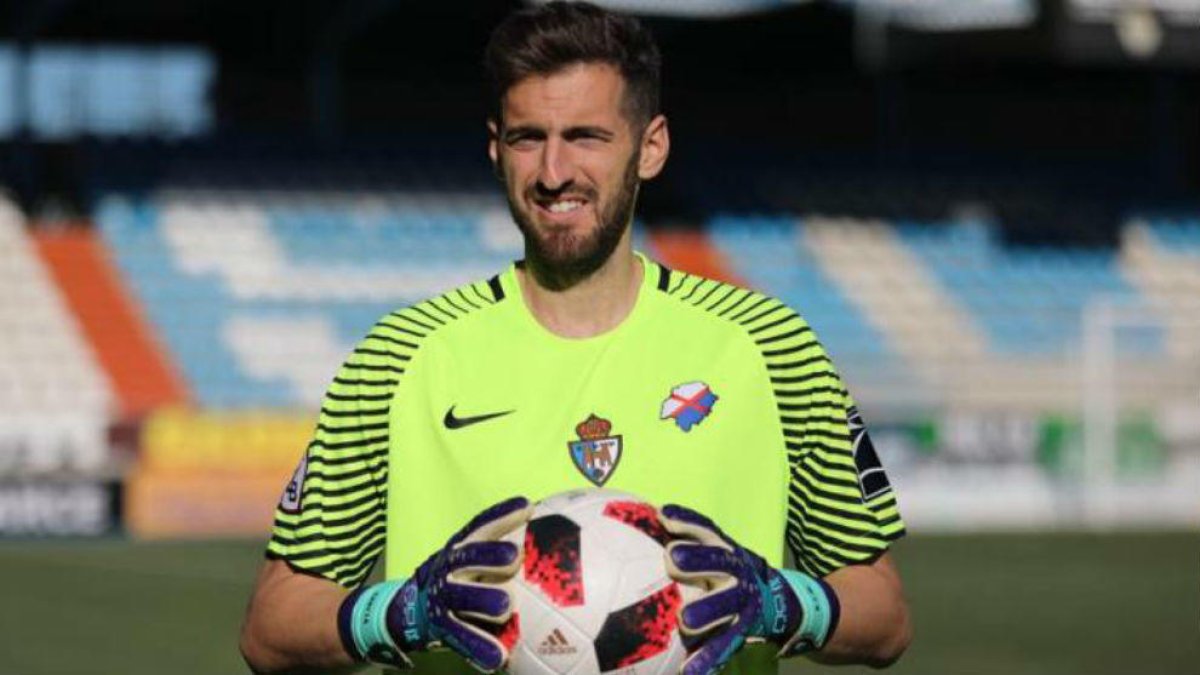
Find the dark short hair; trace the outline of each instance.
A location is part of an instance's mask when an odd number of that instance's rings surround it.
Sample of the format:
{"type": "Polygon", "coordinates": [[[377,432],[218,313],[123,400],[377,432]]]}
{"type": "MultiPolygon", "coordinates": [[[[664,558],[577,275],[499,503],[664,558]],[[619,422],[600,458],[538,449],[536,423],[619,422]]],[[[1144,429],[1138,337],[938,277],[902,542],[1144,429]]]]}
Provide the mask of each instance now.
{"type": "Polygon", "coordinates": [[[534,75],[551,75],[579,63],[604,63],[615,67],[623,77],[626,87],[623,105],[625,114],[632,123],[645,124],[659,111],[661,57],[651,33],[634,17],[613,13],[587,2],[567,2],[557,0],[538,7],[525,9],[511,14],[494,29],[485,51],[484,66],[493,89],[494,116],[499,120],[501,101],[508,90],[519,81],[534,75]]]}

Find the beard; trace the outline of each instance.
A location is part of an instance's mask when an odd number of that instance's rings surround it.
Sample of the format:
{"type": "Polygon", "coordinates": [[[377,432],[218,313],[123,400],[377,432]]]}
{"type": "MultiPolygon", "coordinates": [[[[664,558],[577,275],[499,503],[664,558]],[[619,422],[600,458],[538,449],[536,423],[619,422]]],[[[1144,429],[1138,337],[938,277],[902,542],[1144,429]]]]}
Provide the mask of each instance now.
{"type": "Polygon", "coordinates": [[[613,253],[631,223],[639,186],[637,171],[640,153],[635,152],[626,166],[617,192],[607,204],[599,204],[595,192],[586,195],[589,204],[599,205],[598,223],[591,231],[581,235],[564,228],[538,229],[531,214],[521,208],[510,190],[507,195],[510,212],[525,240],[525,265],[544,287],[554,290],[570,288],[600,269],[613,253]]]}

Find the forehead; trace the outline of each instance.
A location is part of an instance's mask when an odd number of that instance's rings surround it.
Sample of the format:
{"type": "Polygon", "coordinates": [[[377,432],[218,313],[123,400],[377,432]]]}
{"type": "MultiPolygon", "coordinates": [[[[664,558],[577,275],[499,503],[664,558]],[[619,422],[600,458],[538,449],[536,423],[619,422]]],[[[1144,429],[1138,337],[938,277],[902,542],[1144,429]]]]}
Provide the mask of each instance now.
{"type": "Polygon", "coordinates": [[[503,124],[507,127],[530,125],[553,128],[580,125],[616,126],[622,119],[622,107],[625,83],[618,70],[609,64],[580,63],[548,75],[532,75],[517,82],[506,91],[502,101],[503,124]]]}

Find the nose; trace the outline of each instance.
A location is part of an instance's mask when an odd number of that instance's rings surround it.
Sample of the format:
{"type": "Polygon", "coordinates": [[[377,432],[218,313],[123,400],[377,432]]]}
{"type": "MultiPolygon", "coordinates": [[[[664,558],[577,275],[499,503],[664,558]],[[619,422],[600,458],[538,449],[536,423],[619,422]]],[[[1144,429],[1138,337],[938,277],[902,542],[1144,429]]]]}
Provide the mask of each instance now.
{"type": "Polygon", "coordinates": [[[573,168],[569,154],[569,150],[560,139],[551,138],[544,145],[538,176],[538,186],[546,192],[559,192],[570,186],[573,181],[573,168]]]}

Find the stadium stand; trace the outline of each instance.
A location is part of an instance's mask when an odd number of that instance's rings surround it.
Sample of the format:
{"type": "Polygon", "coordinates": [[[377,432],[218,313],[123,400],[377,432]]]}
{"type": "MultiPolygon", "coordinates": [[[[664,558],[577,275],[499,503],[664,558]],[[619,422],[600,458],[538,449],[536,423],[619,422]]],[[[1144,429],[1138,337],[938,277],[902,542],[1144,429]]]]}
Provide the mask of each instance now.
{"type": "Polygon", "coordinates": [[[158,327],[201,405],[217,408],[315,406],[343,354],[382,314],[467,280],[489,276],[513,258],[520,246],[504,208],[494,199],[463,195],[385,194],[187,191],[164,192],[151,199],[112,196],[102,201],[96,214],[99,227],[132,288],[158,327]]]}
{"type": "MultiPolygon", "coordinates": [[[[77,314],[80,323],[58,334],[85,336],[94,349],[80,356],[101,379],[104,404],[61,404],[70,409],[97,410],[90,434],[102,439],[107,424],[141,410],[138,462],[125,473],[124,524],[138,537],[183,536],[260,531],[311,427],[313,411],[342,357],[380,315],[461,282],[489,276],[521,255],[521,238],[499,193],[455,176],[463,163],[447,159],[438,171],[388,181],[369,168],[334,178],[326,167],[305,169],[288,178],[282,161],[238,188],[216,161],[195,162],[152,190],[108,186],[94,200],[91,232],[25,234],[18,218],[8,226],[29,253],[23,258],[41,277],[40,293],[62,292],[57,311],[77,314]],[[111,324],[128,314],[126,335],[142,334],[142,359],[158,359],[170,385],[132,396],[104,339],[122,333],[111,324]],[[126,294],[124,312],[105,311],[105,326],[89,325],[87,306],[104,274],[81,271],[107,265],[114,295],[126,294]]],[[[853,216],[745,208],[707,212],[672,229],[638,223],[634,246],[669,265],[764,290],[797,307],[822,338],[887,451],[898,482],[914,487],[907,507],[926,523],[985,522],[1007,498],[1023,499],[1027,510],[1008,513],[1011,519],[1051,523],[1057,516],[1054,477],[1079,471],[1085,394],[1096,387],[1088,360],[1088,317],[1103,304],[1152,308],[1161,321],[1109,328],[1116,350],[1100,367],[1110,369],[1120,448],[1112,461],[1131,477],[1187,462],[1198,431],[1182,403],[1194,394],[1198,348],[1196,298],[1200,296],[1200,237],[1194,220],[1145,218],[1128,223],[1119,245],[1018,245],[1002,240],[999,227],[984,220],[853,216]],[[944,474],[956,466],[966,473],[947,484],[944,474]]],[[[1189,492],[1169,486],[1177,507],[1189,492]]],[[[5,395],[18,389],[9,377],[5,395]]]]}
{"type": "Polygon", "coordinates": [[[1088,300],[1099,295],[1130,298],[1135,291],[1121,275],[1114,252],[1045,247],[1034,250],[1005,249],[996,245],[993,234],[985,227],[968,225],[946,228],[936,228],[916,223],[899,225],[902,238],[958,305],[970,311],[973,321],[984,330],[990,351],[994,353],[1045,356],[1063,354],[1078,340],[1082,311],[1088,300]]]}
{"type": "Polygon", "coordinates": [[[1200,325],[1196,320],[1200,304],[1200,218],[1175,220],[1157,219],[1134,219],[1126,229],[1123,238],[1121,262],[1124,272],[1142,295],[1162,317],[1165,328],[1164,347],[1167,354],[1182,360],[1195,359],[1200,352],[1200,325]]]}
{"type": "MultiPolygon", "coordinates": [[[[1195,255],[1185,245],[1168,248],[1158,241],[1190,238],[1188,227],[1131,228],[1122,257],[1113,249],[1054,247],[1026,248],[1002,245],[988,226],[974,222],[885,221],[814,216],[727,214],[710,217],[700,230],[639,235],[638,246],[668,262],[759,288],[796,306],[820,334],[855,389],[871,391],[871,398],[913,407],[952,400],[968,406],[1010,401],[1069,410],[1079,402],[1078,349],[1086,307],[1100,299],[1185,303],[1195,285],[1195,255]]],[[[201,406],[217,409],[314,407],[341,355],[383,313],[461,282],[488,276],[520,254],[520,239],[499,197],[492,193],[338,188],[233,190],[192,188],[163,189],[148,197],[114,192],[99,201],[95,221],[128,283],[201,406]]],[[[1181,328],[1135,332],[1119,342],[1123,354],[1143,360],[1142,372],[1156,372],[1162,359],[1191,353],[1195,340],[1181,328]]]]}
{"type": "Polygon", "coordinates": [[[922,363],[935,359],[956,363],[964,359],[981,358],[985,347],[973,323],[959,309],[947,293],[900,242],[891,226],[881,222],[860,222],[844,219],[810,218],[807,225],[804,244],[814,251],[816,259],[826,272],[835,276],[859,306],[866,308],[869,314],[906,358],[922,363]]]}
{"type": "Polygon", "coordinates": [[[803,218],[786,215],[765,216],[725,214],[709,219],[706,228],[709,236],[737,276],[749,285],[779,297],[797,309],[813,327],[837,362],[843,376],[855,389],[887,401],[899,402],[901,407],[925,405],[923,389],[917,385],[914,374],[893,341],[882,330],[867,308],[855,302],[850,288],[839,282],[839,270],[830,268],[822,259],[821,251],[808,244],[808,225],[803,218]]]}
{"type": "Polygon", "coordinates": [[[723,216],[709,222],[710,233],[719,248],[725,252],[738,274],[752,286],[777,296],[796,307],[808,320],[834,353],[877,360],[893,355],[890,346],[847,298],[841,288],[827,276],[813,254],[802,243],[802,228],[794,218],[780,218],[723,216]]]}
{"type": "Polygon", "coordinates": [[[53,227],[38,227],[33,233],[33,240],[42,259],[110,382],[117,405],[116,415],[126,419],[139,417],[161,406],[179,404],[187,400],[187,392],[174,366],[163,357],[152,327],[145,323],[138,307],[132,305],[118,273],[112,266],[108,253],[92,229],[84,223],[64,223],[53,227]]]}
{"type": "Polygon", "coordinates": [[[110,470],[107,431],[114,404],[106,376],[81,333],[79,324],[60,294],[26,231],[24,218],[8,200],[0,196],[0,293],[0,473],[7,475],[81,473],[98,473],[110,470]]]}

